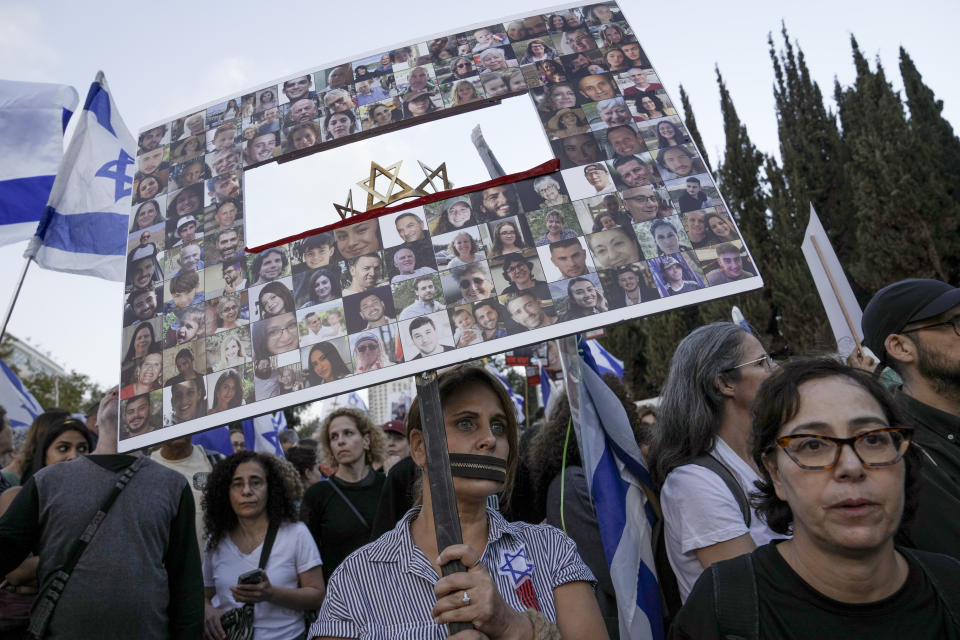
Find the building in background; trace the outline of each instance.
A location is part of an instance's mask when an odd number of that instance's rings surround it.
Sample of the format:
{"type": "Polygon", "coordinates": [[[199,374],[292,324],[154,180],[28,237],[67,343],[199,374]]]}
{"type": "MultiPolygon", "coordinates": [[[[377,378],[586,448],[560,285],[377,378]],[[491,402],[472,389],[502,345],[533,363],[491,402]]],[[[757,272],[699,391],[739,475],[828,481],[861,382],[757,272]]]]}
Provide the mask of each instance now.
{"type": "Polygon", "coordinates": [[[406,377],[385,384],[373,386],[368,389],[369,415],[376,424],[382,424],[388,420],[397,419],[403,420],[416,393],[415,384],[413,377],[406,377]]]}
{"type": "Polygon", "coordinates": [[[3,341],[3,346],[11,351],[9,355],[5,356],[4,361],[8,366],[17,370],[21,380],[39,374],[52,377],[68,376],[68,372],[48,354],[43,353],[26,342],[17,338],[11,334],[7,333],[3,341]]]}

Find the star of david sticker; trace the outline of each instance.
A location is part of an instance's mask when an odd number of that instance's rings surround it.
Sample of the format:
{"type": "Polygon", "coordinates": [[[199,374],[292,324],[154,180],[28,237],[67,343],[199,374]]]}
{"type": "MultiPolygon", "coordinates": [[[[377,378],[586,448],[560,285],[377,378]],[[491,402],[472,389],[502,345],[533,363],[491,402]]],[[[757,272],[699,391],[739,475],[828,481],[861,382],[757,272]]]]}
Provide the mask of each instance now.
{"type": "Polygon", "coordinates": [[[521,547],[516,553],[504,552],[503,556],[504,563],[498,567],[499,573],[505,575],[509,574],[512,580],[515,585],[519,584],[524,577],[532,577],[532,572],[534,565],[527,560],[525,547],[521,547]]]}
{"type": "Polygon", "coordinates": [[[368,179],[358,182],[357,185],[367,193],[366,209],[377,208],[407,197],[414,195],[416,190],[399,178],[399,169],[403,161],[399,161],[385,168],[375,162],[371,162],[370,175],[368,179]],[[376,179],[382,175],[390,180],[386,195],[376,191],[376,179]],[[398,186],[403,190],[398,193],[393,192],[398,186]]]}

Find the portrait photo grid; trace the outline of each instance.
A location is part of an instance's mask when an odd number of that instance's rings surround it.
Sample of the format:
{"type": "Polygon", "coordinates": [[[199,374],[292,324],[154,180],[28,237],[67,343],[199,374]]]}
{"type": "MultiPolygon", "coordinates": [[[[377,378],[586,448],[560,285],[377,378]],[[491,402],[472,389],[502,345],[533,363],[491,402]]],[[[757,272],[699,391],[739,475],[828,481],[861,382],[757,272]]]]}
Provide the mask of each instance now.
{"type": "Polygon", "coordinates": [[[140,132],[124,296],[121,377],[121,440],[297,391],[553,325],[757,276],[756,269],[704,163],[643,50],[615,3],[600,3],[476,28],[288,79],[140,132]],[[528,91],[561,168],[556,172],[381,216],[253,254],[244,253],[243,168],[378,127],[518,91],[528,91]]]}

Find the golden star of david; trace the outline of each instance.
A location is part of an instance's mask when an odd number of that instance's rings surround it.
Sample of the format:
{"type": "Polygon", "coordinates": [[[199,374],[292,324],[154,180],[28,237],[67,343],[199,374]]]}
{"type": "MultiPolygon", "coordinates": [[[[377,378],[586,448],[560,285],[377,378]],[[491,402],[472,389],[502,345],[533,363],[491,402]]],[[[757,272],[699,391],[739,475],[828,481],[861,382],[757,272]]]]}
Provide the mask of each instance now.
{"type": "Polygon", "coordinates": [[[361,213],[353,208],[352,195],[352,190],[348,189],[348,194],[344,205],[334,203],[334,206],[341,219],[345,219],[347,216],[354,215],[361,213]]]}
{"type": "Polygon", "coordinates": [[[418,194],[415,189],[398,177],[401,160],[385,168],[375,162],[371,162],[370,177],[356,184],[367,193],[366,210],[385,206],[391,203],[418,194]],[[381,175],[391,180],[385,195],[376,190],[376,180],[381,175]],[[398,187],[402,188],[400,192],[394,194],[394,190],[398,187]]]}
{"type": "Polygon", "coordinates": [[[417,186],[416,191],[421,195],[427,195],[425,189],[428,184],[431,187],[434,193],[450,189],[453,185],[448,179],[446,166],[444,161],[436,170],[430,168],[421,161],[417,160],[420,166],[427,178],[417,186]],[[439,178],[443,183],[442,188],[438,188],[433,181],[439,178]]]}

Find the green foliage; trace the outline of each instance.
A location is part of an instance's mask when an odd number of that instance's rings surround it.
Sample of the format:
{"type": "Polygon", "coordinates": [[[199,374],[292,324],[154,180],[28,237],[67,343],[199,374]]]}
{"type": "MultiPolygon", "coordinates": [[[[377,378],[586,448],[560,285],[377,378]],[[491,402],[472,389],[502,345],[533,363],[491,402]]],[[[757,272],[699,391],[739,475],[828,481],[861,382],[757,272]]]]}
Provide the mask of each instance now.
{"type": "MultiPolygon", "coordinates": [[[[840,119],[825,106],[821,90],[812,80],[803,53],[782,27],[782,48],[767,36],[775,79],[773,88],[780,143],[780,159],[761,153],[751,142],[746,127],[739,119],[722,76],[716,71],[727,143],[715,175],[741,233],[766,283],[762,290],[609,327],[602,343],[625,363],[626,383],[638,398],[657,394],[666,375],[675,346],[692,328],[711,321],[730,319],[730,307],[737,304],[769,350],[808,354],[833,351],[836,347],[823,308],[800,250],[812,203],[862,304],[881,286],[906,277],[935,277],[957,285],[960,278],[960,141],[942,114],[943,104],[924,83],[910,56],[901,48],[900,63],[909,114],[886,78],[879,60],[874,71],[852,41],[856,79],[851,86],[834,88],[840,119]]],[[[703,146],[688,98],[681,86],[681,100],[688,130],[702,152],[703,146]]]]}
{"type": "Polygon", "coordinates": [[[686,92],[681,84],[679,89],[682,109],[683,109],[684,119],[687,128],[693,141],[696,145],[700,152],[704,162],[708,170],[713,174],[713,169],[710,162],[700,133],[695,119],[693,111],[686,92]]]}
{"type": "Polygon", "coordinates": [[[90,404],[103,396],[105,390],[89,378],[86,374],[70,371],[67,375],[57,377],[38,374],[21,378],[24,384],[44,408],[60,407],[74,413],[83,413],[90,404]]]}
{"type": "Polygon", "coordinates": [[[941,257],[954,255],[959,247],[956,236],[960,208],[949,192],[943,175],[938,173],[939,162],[930,149],[917,144],[898,95],[887,80],[882,66],[878,60],[873,71],[852,37],[853,58],[857,73],[854,84],[847,88],[837,86],[835,92],[843,128],[843,140],[850,153],[850,161],[843,172],[855,196],[853,208],[859,222],[851,268],[854,278],[864,287],[875,290],[890,282],[909,277],[924,277],[951,280],[947,264],[941,257]]]}

